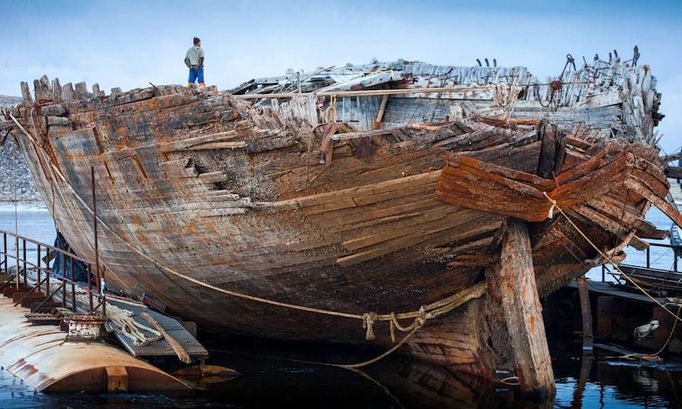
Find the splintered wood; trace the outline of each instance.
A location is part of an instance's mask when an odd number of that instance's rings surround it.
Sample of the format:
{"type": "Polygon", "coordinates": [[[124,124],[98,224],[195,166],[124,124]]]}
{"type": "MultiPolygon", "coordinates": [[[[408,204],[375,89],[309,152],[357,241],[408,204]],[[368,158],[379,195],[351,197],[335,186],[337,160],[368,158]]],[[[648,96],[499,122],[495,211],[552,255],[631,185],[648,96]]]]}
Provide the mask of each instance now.
{"type": "Polygon", "coordinates": [[[565,210],[578,209],[591,200],[605,196],[610,192],[622,192],[624,188],[650,201],[679,224],[681,220],[678,212],[669,204],[654,193],[648,183],[655,183],[667,191],[667,182],[665,176],[655,164],[635,156],[637,148],[645,152],[650,148],[642,146],[622,148],[610,143],[593,157],[586,161],[549,179],[542,178],[532,174],[488,163],[469,157],[465,154],[450,154],[446,159],[446,163],[438,182],[436,194],[441,200],[456,205],[506,215],[533,222],[540,222],[553,217],[554,205],[549,199],[554,200],[558,206],[565,210]]]}
{"type": "Polygon", "coordinates": [[[553,394],[555,390],[553,372],[542,317],[542,310],[537,289],[530,241],[526,224],[517,220],[511,220],[502,238],[499,263],[487,271],[488,287],[492,293],[492,297],[503,314],[511,348],[514,356],[515,368],[519,380],[521,391],[527,393],[537,393],[543,395],[553,394]]]}

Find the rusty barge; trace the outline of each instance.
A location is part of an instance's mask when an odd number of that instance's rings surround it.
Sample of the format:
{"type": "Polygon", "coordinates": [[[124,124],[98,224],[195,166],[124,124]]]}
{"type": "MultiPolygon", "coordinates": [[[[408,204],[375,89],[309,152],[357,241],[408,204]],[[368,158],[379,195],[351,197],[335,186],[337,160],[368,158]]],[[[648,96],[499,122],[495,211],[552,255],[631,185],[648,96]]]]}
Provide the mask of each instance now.
{"type": "Polygon", "coordinates": [[[679,224],[682,218],[665,199],[669,188],[653,128],[663,116],[658,111],[660,100],[650,68],[638,65],[638,51],[628,62],[616,57],[577,65],[570,55],[560,76],[542,82],[522,67],[503,68],[488,64],[472,67],[440,66],[408,61],[322,68],[312,73],[251,80],[228,92],[211,87],[201,90],[169,85],[106,94],[96,86],[62,84],[44,77],[33,82],[34,93],[22,82],[23,103],[6,112],[3,127],[10,131],[26,156],[35,182],[61,233],[81,256],[94,260],[93,213],[87,201],[91,191],[91,168],[95,171],[101,266],[108,286],[128,294],[149,295],[179,315],[217,331],[271,338],[337,342],[374,342],[388,349],[398,346],[415,357],[490,380],[496,368],[509,368],[520,377],[522,391],[551,391],[554,386],[538,299],[602,262],[621,260],[624,246],[646,247],[645,238],[661,238],[667,234],[643,219],[650,206],[655,204],[679,224]]]}

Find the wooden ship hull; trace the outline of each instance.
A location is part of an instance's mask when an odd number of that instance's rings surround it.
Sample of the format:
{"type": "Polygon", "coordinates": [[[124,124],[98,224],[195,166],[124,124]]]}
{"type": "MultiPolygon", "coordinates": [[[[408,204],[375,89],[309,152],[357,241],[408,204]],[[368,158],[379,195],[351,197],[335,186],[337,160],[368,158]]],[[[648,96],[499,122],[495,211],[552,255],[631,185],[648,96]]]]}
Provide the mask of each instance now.
{"type": "Polygon", "coordinates": [[[645,246],[644,238],[665,236],[643,218],[652,203],[680,221],[679,216],[664,199],[669,189],[654,141],[659,97],[648,68],[616,60],[575,68],[568,62],[560,78],[543,84],[522,68],[436,66],[403,61],[317,70],[313,75],[252,80],[229,92],[158,86],[106,95],[95,85],[90,93],[84,83],[61,85],[44,77],[34,82],[34,96],[23,83],[24,103],[5,113],[4,127],[11,130],[26,157],[36,184],[59,229],[79,255],[95,260],[91,170],[94,174],[99,232],[99,258],[108,286],[124,293],[153,298],[171,311],[212,331],[272,338],[337,342],[375,342],[389,349],[402,339],[402,350],[425,360],[492,380],[495,368],[509,368],[519,374],[527,388],[551,388],[551,372],[538,299],[599,263],[622,258],[625,245],[645,246]]]}

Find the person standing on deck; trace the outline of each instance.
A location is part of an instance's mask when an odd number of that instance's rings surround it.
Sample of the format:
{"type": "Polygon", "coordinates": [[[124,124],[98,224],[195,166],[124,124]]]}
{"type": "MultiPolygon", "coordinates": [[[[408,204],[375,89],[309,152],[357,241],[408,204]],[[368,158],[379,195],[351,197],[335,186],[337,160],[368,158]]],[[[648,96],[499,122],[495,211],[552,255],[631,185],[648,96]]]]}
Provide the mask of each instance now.
{"type": "Polygon", "coordinates": [[[189,69],[188,87],[191,88],[195,86],[195,82],[198,82],[199,89],[205,87],[203,66],[204,62],[204,51],[201,47],[201,41],[198,37],[194,37],[193,42],[194,45],[190,48],[188,50],[184,61],[189,69]]]}

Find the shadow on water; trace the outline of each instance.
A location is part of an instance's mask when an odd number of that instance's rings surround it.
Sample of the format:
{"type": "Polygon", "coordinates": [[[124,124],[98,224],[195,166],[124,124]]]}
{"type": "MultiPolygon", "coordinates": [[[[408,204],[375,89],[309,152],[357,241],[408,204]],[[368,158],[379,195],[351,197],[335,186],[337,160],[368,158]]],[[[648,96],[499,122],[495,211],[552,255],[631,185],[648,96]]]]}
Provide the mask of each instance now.
{"type": "MultiPolygon", "coordinates": [[[[557,393],[554,401],[530,402],[520,399],[512,386],[488,384],[468,376],[451,372],[444,368],[430,365],[399,355],[395,355],[362,371],[353,371],[330,366],[301,362],[283,357],[305,357],[327,362],[352,362],[373,354],[369,349],[359,354],[342,345],[332,351],[309,346],[269,345],[263,341],[249,342],[229,340],[209,342],[210,363],[229,367],[241,372],[240,376],[230,380],[204,384],[190,396],[180,397],[161,394],[36,394],[5,370],[0,371],[0,408],[67,407],[123,408],[208,407],[243,408],[416,408],[420,409],[453,408],[636,408],[681,408],[682,382],[682,363],[668,363],[655,364],[610,359],[607,354],[597,354],[593,359],[580,357],[580,345],[574,340],[552,340],[553,363],[557,385],[557,393]],[[233,346],[224,350],[226,344],[233,346]]],[[[164,365],[172,371],[173,362],[164,365]]]]}

